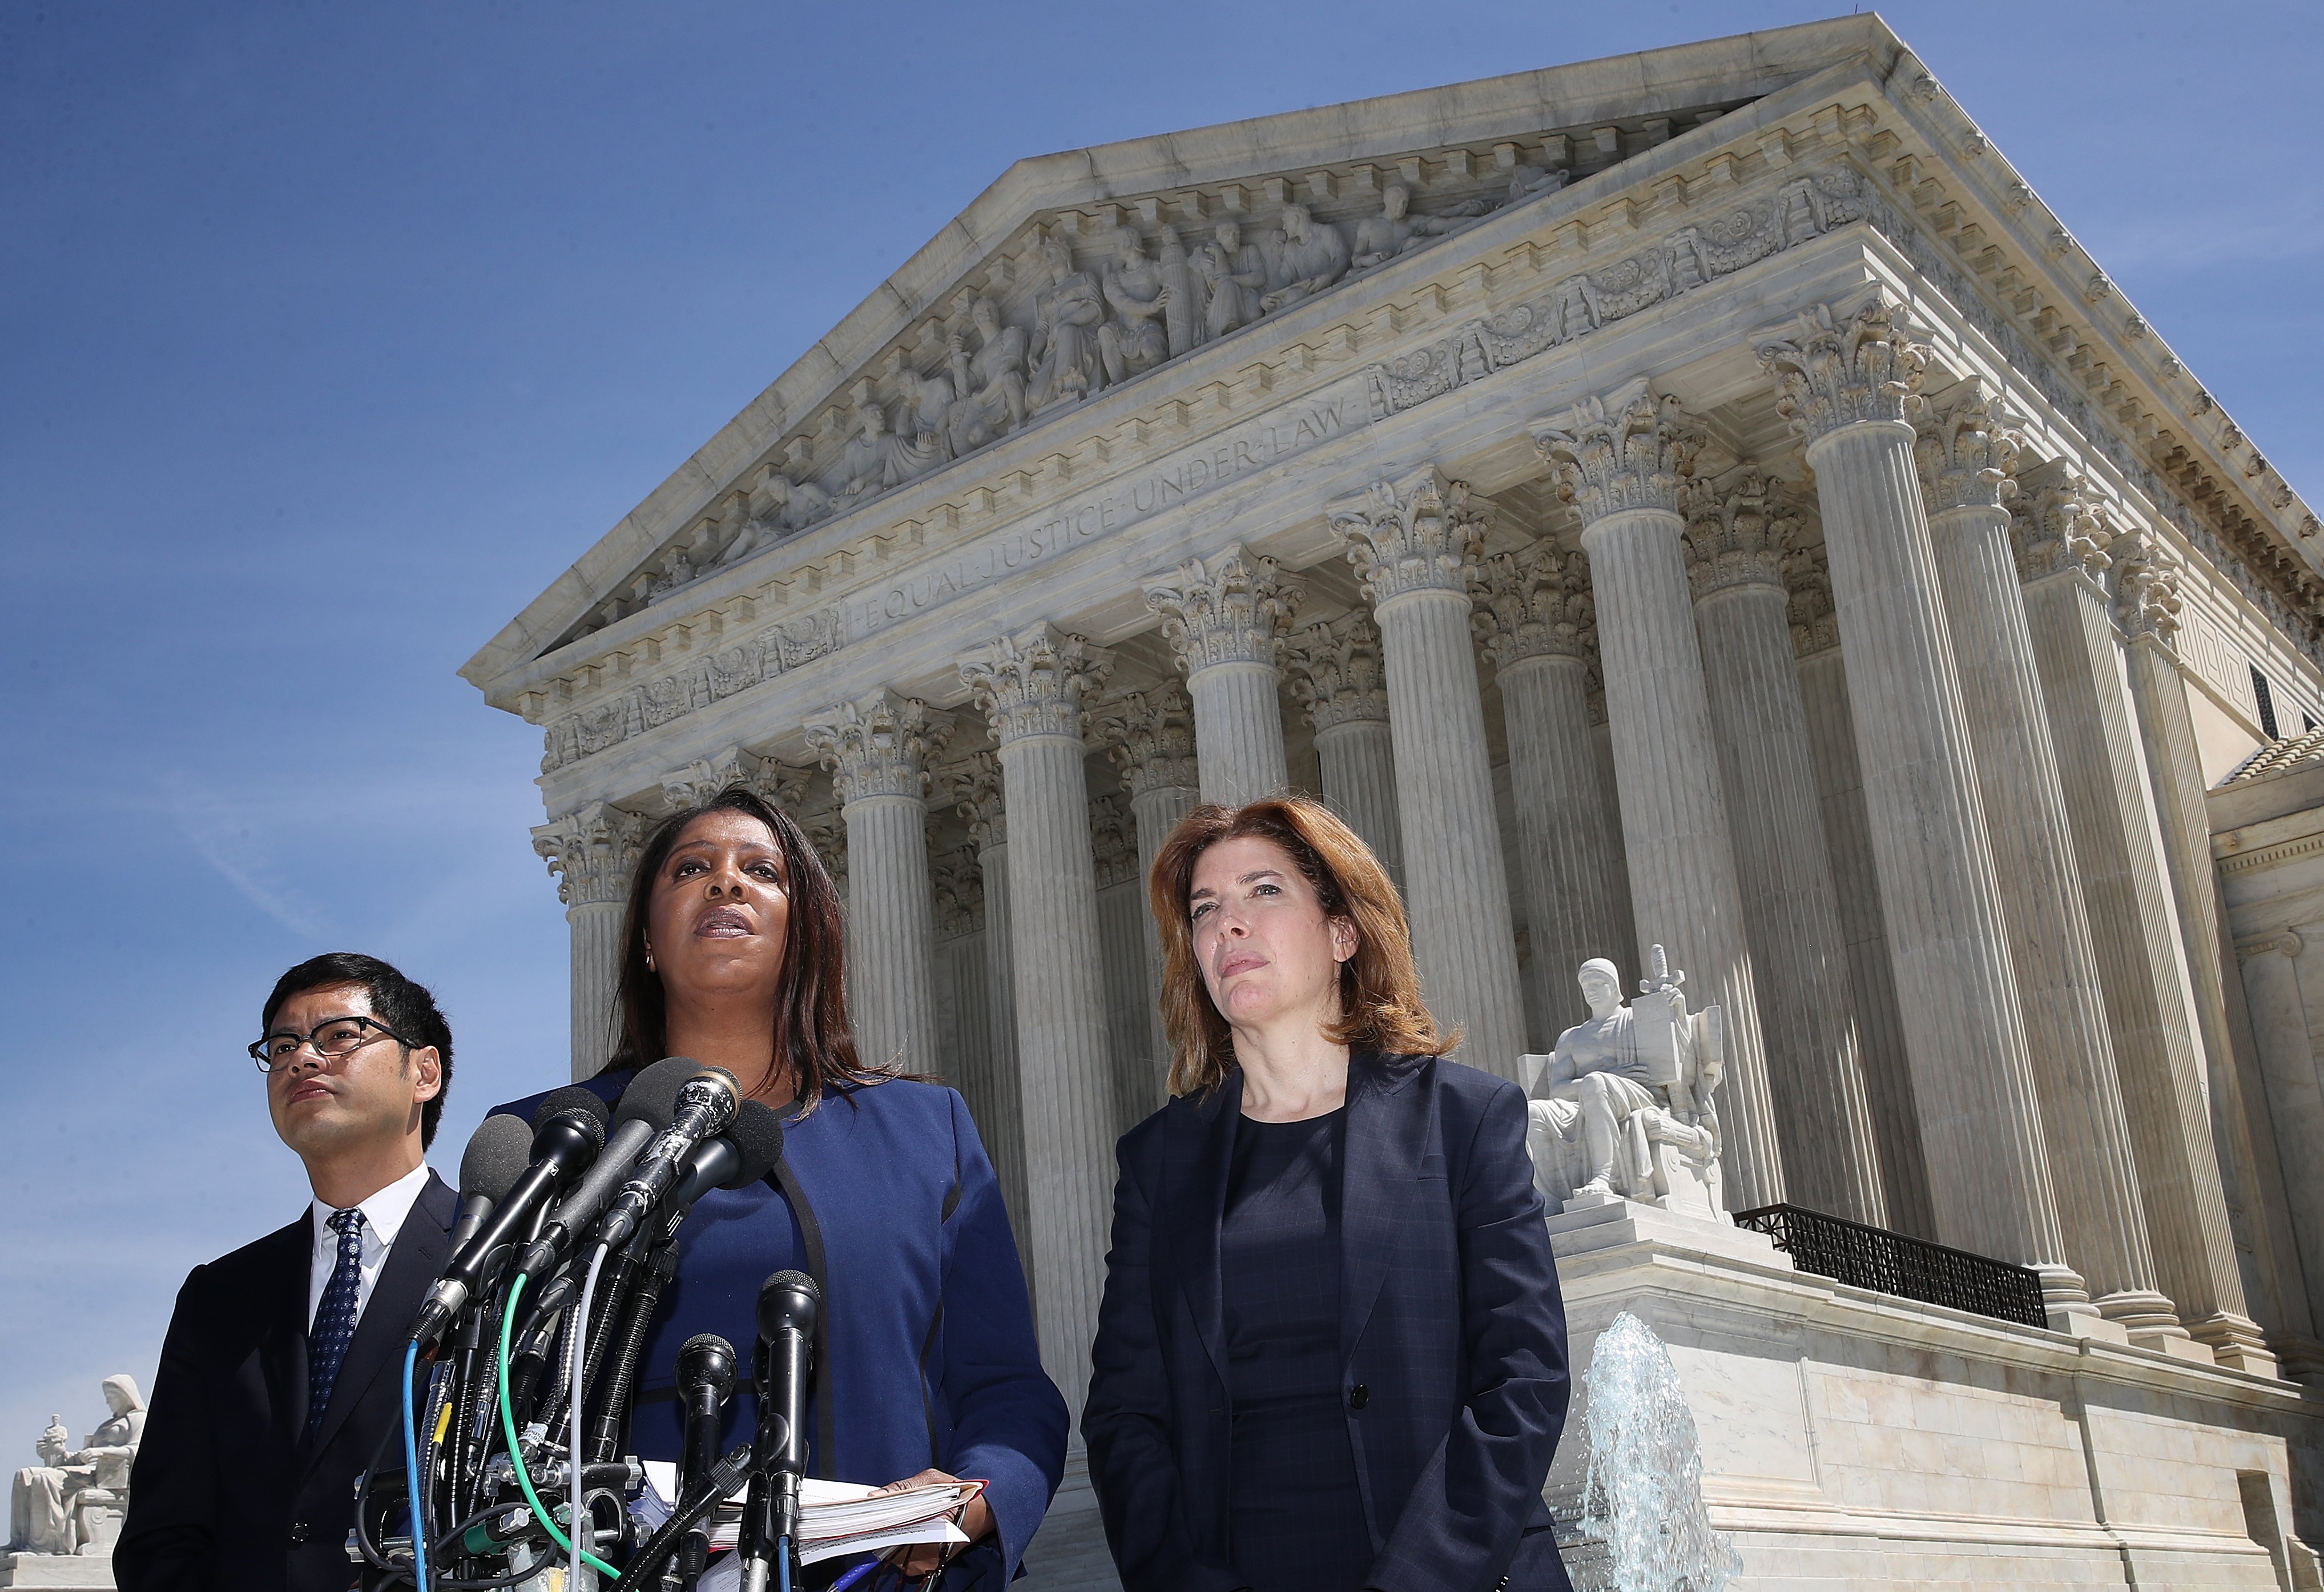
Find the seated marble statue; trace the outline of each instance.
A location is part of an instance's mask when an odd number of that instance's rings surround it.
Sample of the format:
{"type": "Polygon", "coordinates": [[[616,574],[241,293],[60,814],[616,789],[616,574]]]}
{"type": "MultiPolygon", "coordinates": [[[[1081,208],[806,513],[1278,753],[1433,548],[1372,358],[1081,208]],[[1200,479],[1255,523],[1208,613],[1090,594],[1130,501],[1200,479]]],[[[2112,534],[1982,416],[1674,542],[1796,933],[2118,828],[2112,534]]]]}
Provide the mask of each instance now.
{"type": "Polygon", "coordinates": [[[130,1471],[145,1422],[145,1407],[134,1379],[124,1374],[106,1378],[102,1387],[111,1414],[76,1451],[60,1415],[54,1417],[35,1445],[41,1465],[18,1470],[12,1489],[9,1550],[16,1553],[66,1555],[105,1552],[117,1534],[126,1504],[130,1471]]]}
{"type": "Polygon", "coordinates": [[[969,317],[981,342],[973,356],[958,333],[947,338],[947,361],[957,396],[946,418],[950,443],[955,457],[966,455],[1002,434],[1023,428],[1028,412],[1027,370],[1029,338],[1025,329],[1005,325],[993,301],[981,294],[972,301],[969,317]]]}
{"type": "Polygon", "coordinates": [[[1554,1211],[1619,1197],[1721,1221],[1726,1220],[1719,1169],[1720,1133],[1713,1096],[1723,1069],[1723,1030],[1718,1007],[1689,1014],[1681,988],[1684,974],[1672,975],[1658,945],[1653,949],[1654,976],[1642,983],[1640,999],[1628,1007],[1621,1003],[1618,968],[1601,958],[1583,962],[1577,977],[1591,1016],[1562,1033],[1552,1054],[1523,1059],[1530,1102],[1528,1141],[1542,1196],[1554,1211]]]}
{"type": "Polygon", "coordinates": [[[1116,384],[1163,362],[1171,354],[1165,318],[1167,307],[1162,270],[1145,253],[1143,242],[1135,228],[1124,225],[1114,231],[1115,261],[1104,267],[1100,284],[1104,301],[1114,313],[1099,329],[1099,343],[1109,384],[1116,384]]]}
{"type": "Polygon", "coordinates": [[[1243,243],[1240,224],[1230,218],[1218,223],[1212,240],[1204,242],[1190,255],[1190,263],[1204,284],[1206,300],[1206,328],[1209,337],[1214,339],[1257,320],[1260,315],[1259,297],[1268,285],[1268,266],[1258,245],[1243,243]]]}

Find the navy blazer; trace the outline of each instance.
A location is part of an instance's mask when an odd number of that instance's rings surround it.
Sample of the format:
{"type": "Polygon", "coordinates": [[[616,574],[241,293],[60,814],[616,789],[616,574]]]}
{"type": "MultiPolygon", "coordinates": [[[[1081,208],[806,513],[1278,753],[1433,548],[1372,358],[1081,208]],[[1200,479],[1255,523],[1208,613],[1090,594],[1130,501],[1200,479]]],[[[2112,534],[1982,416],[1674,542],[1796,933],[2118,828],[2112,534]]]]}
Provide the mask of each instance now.
{"type": "MultiPolygon", "coordinates": [[[[1525,1097],[1514,1083],[1440,1058],[1357,1054],[1351,1060],[1342,1165],[1341,1339],[1347,1429],[1375,1559],[1365,1586],[1397,1592],[1571,1592],[1541,1493],[1563,1423],[1569,1395],[1564,1312],[1526,1143],[1525,1097]]],[[[1233,1569],[1229,1534],[1231,1417],[1218,1247],[1243,1079],[1237,1071],[1205,1099],[1175,1099],[1121,1139],[1112,1241],[1083,1430],[1108,1537],[1127,1592],[1239,1592],[1250,1584],[1233,1569]]]]}
{"type": "MultiPolygon", "coordinates": [[[[961,1554],[946,1571],[945,1592],[1001,1587],[1013,1573],[1062,1476],[1069,1421],[1064,1400],[1041,1366],[1027,1287],[995,1175],[961,1096],[945,1086],[893,1079],[828,1092],[807,1117],[787,1116],[783,1162],[773,1178],[807,1243],[807,1266],[823,1290],[810,1459],[814,1476],[881,1486],[932,1467],[985,1481],[997,1539],[961,1554]]],[[[586,1081],[583,1086],[614,1102],[633,1075],[617,1070],[586,1081]]],[[[744,1281],[752,1294],[776,1266],[760,1263],[744,1281]]],[[[529,1117],[542,1096],[496,1108],[529,1117]]],[[[785,1256],[791,1240],[787,1222],[779,1236],[785,1256]]]]}
{"type": "Polygon", "coordinates": [[[122,1592],[345,1592],[359,1573],[346,1555],[355,1482],[400,1419],[400,1351],[426,1291],[446,1261],[457,1196],[432,1171],[390,1248],[337,1376],[315,1442],[304,1442],[309,1386],[307,1351],[313,1231],[311,1208],[277,1232],[193,1271],[181,1289],[164,1341],[147,1421],[133,1470],[128,1513],[112,1562],[122,1592]]]}

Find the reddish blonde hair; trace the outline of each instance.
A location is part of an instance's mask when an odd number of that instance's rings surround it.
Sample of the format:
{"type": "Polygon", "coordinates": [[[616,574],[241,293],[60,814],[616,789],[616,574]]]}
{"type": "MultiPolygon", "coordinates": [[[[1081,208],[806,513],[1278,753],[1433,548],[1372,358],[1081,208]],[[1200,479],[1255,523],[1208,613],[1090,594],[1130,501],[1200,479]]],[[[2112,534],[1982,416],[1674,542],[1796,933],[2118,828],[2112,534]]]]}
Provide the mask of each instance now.
{"type": "Polygon", "coordinates": [[[1192,809],[1164,839],[1148,876],[1148,898],[1164,952],[1161,1011],[1172,1056],[1168,1088],[1176,1096],[1206,1094],[1222,1082],[1234,1062],[1231,1030],[1212,1000],[1194,949],[1189,907],[1193,876],[1201,856],[1222,841],[1247,838],[1265,839],[1283,850],[1314,890],[1326,917],[1348,920],[1357,929],[1357,950],[1340,968],[1341,1020],[1325,1032],[1333,1042],[1384,1053],[1443,1055],[1458,1042],[1459,1034],[1443,1035],[1423,1003],[1404,904],[1382,865],[1363,840],[1324,804],[1310,797],[1286,794],[1232,808],[1209,802],[1192,809]]]}

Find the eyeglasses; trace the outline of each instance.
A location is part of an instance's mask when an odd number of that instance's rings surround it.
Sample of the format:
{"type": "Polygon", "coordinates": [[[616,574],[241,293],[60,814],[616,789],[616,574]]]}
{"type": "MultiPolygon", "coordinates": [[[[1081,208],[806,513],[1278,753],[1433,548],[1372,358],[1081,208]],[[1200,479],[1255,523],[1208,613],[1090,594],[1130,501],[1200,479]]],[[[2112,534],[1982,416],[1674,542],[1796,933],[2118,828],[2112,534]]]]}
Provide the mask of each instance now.
{"type": "Polygon", "coordinates": [[[248,1052],[262,1071],[269,1073],[289,1066],[301,1047],[309,1048],[326,1061],[343,1059],[381,1039],[392,1040],[409,1050],[411,1043],[372,1017],[350,1015],[328,1019],[304,1036],[285,1030],[272,1033],[247,1046],[248,1052]],[[366,1038],[366,1030],[377,1030],[377,1034],[366,1038]]]}

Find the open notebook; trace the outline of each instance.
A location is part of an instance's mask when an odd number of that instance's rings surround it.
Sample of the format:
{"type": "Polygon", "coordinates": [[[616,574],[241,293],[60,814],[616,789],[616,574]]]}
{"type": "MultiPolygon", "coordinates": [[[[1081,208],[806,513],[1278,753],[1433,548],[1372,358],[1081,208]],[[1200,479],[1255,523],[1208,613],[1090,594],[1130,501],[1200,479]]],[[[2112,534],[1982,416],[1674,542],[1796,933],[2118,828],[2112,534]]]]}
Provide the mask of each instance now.
{"type": "MultiPolygon", "coordinates": [[[[809,1478],[803,1483],[799,1556],[803,1564],[835,1557],[881,1551],[904,1544],[964,1542],[968,1540],[953,1523],[954,1515],[979,1494],[985,1484],[978,1480],[933,1484],[888,1494],[872,1486],[809,1478]]],[[[669,1517],[678,1484],[674,1464],[650,1460],[644,1462],[649,1491],[633,1508],[650,1530],[669,1517]]],[[[715,1550],[736,1545],[746,1486],[731,1495],[712,1514],[711,1543],[715,1550]]]]}

